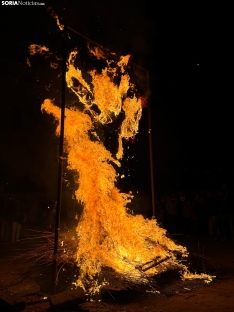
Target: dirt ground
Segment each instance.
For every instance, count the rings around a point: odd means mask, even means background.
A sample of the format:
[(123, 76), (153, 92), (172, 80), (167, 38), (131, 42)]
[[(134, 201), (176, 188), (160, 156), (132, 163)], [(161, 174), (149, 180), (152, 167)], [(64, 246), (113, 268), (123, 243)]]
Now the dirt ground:
[[(184, 312), (182, 311), (201, 312), (209, 311), (220, 312), (224, 312), (234, 311), (234, 241), (215, 241), (209, 238), (190, 238), (176, 237), (175, 239), (188, 247), (191, 255), (190, 260), (191, 266), (199, 270), (205, 270), (216, 277), (211, 283), (207, 284), (199, 280), (182, 282), (178, 276), (171, 274), (163, 276), (158, 281), (158, 287), (155, 291), (129, 290), (122, 290), (108, 293), (101, 299), (90, 300), (76, 308), (62, 311), (88, 311), (92, 312), (96, 311), (105, 312), (119, 311), (126, 312), (140, 312), (144, 311), (153, 312)], [(16, 254), (25, 250), (25, 245), (22, 241), (18, 246), (12, 245), (1, 244), (0, 257), (0, 291), (10, 286), (19, 284), (27, 280), (33, 279), (40, 285), (41, 289), (40, 293), (23, 297), (26, 303), (26, 307), (24, 311), (37, 312), (50, 311), (50, 305), (48, 299), (51, 282), (50, 267), (43, 270), (40, 268), (29, 268), (28, 264), (16, 258)], [(69, 279), (65, 280), (61, 275), (62, 280), (60, 290), (61, 291), (68, 289)]]

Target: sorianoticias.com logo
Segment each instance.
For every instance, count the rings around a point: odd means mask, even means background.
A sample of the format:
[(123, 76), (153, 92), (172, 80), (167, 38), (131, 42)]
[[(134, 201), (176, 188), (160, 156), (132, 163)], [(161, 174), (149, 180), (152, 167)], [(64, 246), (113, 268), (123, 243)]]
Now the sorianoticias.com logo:
[(1, 1), (1, 4), (4, 5), (20, 5), (18, 6), (23, 5), (45, 5), (45, 3), (32, 1)]

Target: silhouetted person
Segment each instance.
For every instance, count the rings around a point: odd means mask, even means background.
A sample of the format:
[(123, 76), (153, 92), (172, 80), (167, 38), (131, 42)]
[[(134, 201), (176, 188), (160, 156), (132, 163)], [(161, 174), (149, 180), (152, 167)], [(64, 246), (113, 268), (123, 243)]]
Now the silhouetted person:
[(190, 199), (185, 197), (185, 201), (183, 207), (183, 231), (185, 235), (191, 235), (191, 227), (192, 213), (192, 211), (193, 213), (191, 204)]
[(11, 217), (10, 212), (11, 214), (11, 208), (9, 202), (10, 201), (6, 198), (2, 198), (0, 214), (1, 224), (1, 240), (5, 242), (7, 242), (8, 241), (11, 228)]
[(156, 208), (156, 219), (158, 223), (160, 226), (160, 227), (164, 228), (164, 215), (163, 204), (159, 201), (158, 203), (157, 201)]
[(38, 202), (35, 198), (29, 205), (28, 214), (27, 218), (28, 226), (32, 228), (33, 230), (37, 229), (39, 212), (39, 207)]
[(215, 219), (216, 212), (216, 208), (215, 201), (211, 192), (209, 191), (208, 191), (205, 197), (205, 208), (207, 212), (208, 222), (208, 230), (209, 236), (214, 237), (215, 233), (216, 223), (216, 217)]
[(45, 222), (45, 228), (47, 231), (51, 231), (53, 232), (55, 228), (55, 218), (57, 202), (51, 202), (47, 207), (43, 215)]
[(219, 191), (217, 195), (216, 201), (217, 201), (216, 221), (216, 233), (218, 238), (220, 238), (224, 239), (226, 234), (225, 223), (225, 213), (224, 209), (223, 196), (222, 191)]
[(19, 198), (18, 200), (17, 198), (15, 205), (15, 210), (12, 217), (13, 221), (12, 226), (12, 243), (19, 241), (21, 228), (25, 218), (25, 214), (22, 203)]
[(180, 191), (179, 194), (179, 198), (177, 202), (177, 232), (180, 233), (184, 233), (183, 216), (183, 207), (185, 203), (185, 197), (184, 192)]
[(174, 193), (170, 194), (172, 195), (166, 197), (166, 201), (165, 205), (166, 211), (167, 229), (170, 234), (176, 234), (177, 230), (177, 199)]
[(233, 197), (233, 193), (229, 191), (228, 194), (228, 200), (227, 217), (228, 228), (227, 235), (227, 239), (233, 240), (234, 242), (234, 208)]
[(196, 197), (195, 200), (195, 205), (194, 209), (197, 216), (197, 228), (198, 234), (203, 236), (208, 234), (208, 217), (206, 209), (204, 197), (202, 192), (200, 191)]
[(224, 216), (225, 232), (225, 239), (229, 239), (234, 240), (234, 236), (233, 211), (234, 213), (233, 200), (232, 195), (228, 189), (226, 183), (222, 184), (221, 188), (223, 195), (224, 206), (224, 210), (225, 218)]
[(198, 220), (196, 210), (196, 204), (195, 199), (193, 202), (192, 200), (191, 209), (192, 207), (191, 218), (191, 233), (194, 237), (195, 236), (198, 234), (197, 226)]

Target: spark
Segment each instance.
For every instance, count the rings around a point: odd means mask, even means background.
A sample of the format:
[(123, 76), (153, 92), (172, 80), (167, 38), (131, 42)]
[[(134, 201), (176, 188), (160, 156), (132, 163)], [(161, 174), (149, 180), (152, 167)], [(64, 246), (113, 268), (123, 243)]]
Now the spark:
[(26, 60), (28, 66), (31, 67), (31, 64), (28, 58)]
[(57, 25), (61, 31), (64, 29), (64, 25), (60, 23), (59, 16), (55, 13), (51, 7), (49, 7), (48, 10), (51, 14), (52, 17), (55, 18)]
[(50, 62), (50, 67), (53, 69), (57, 69), (58, 68), (58, 64), (53, 62)]
[(48, 48), (45, 46), (43, 46), (35, 44), (31, 44), (29, 47), (29, 51), (30, 55), (41, 54), (48, 52), (49, 52), (49, 48)]

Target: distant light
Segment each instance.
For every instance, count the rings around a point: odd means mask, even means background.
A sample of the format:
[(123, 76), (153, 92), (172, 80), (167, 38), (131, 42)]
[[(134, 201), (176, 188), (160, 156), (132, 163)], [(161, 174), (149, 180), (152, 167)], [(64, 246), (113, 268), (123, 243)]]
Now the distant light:
[(195, 65), (200, 66), (200, 64), (198, 63)]

